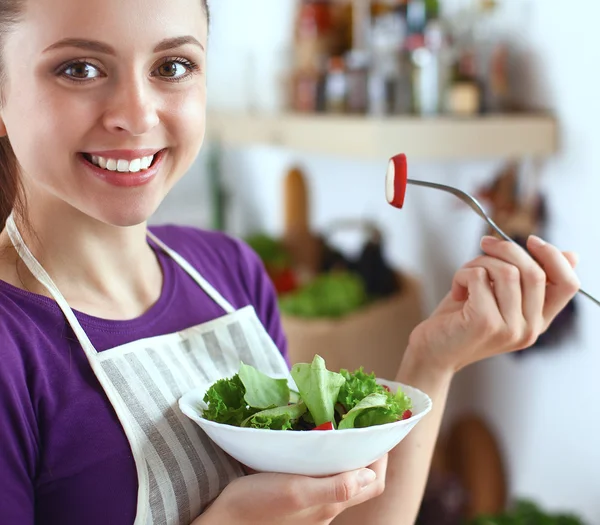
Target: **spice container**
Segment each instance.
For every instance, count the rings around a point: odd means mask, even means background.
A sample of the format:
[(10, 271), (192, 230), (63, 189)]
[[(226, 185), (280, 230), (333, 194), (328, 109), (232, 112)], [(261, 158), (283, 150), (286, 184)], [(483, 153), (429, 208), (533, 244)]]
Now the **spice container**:
[(412, 47), (410, 51), (412, 66), (412, 79), (413, 109), (416, 114), (423, 116), (430, 116), (439, 114), (443, 109), (443, 92), (448, 77), (447, 70), (447, 63), (444, 53), (445, 39), (441, 24), (437, 21), (432, 21), (426, 27), (424, 36), (419, 38), (415, 34), (409, 41)]
[(296, 22), (295, 39), (295, 65), (298, 70), (317, 70), (322, 64), (324, 59), (328, 57), (334, 40), (334, 20), (329, 1), (304, 1), (299, 8)]
[(343, 57), (338, 56), (330, 58), (329, 66), (325, 82), (324, 90), (325, 106), (326, 111), (332, 113), (344, 113), (346, 109), (347, 81), (345, 69), (345, 62)]
[(348, 113), (358, 114), (362, 114), (366, 112), (368, 108), (368, 88), (369, 66), (369, 56), (368, 52), (360, 50), (352, 50), (347, 54), (346, 61), (347, 91), (346, 107)]
[(477, 76), (476, 65), (476, 56), (474, 50), (469, 49), (464, 51), (454, 65), (452, 76), (447, 95), (446, 106), (448, 113), (459, 116), (473, 116), (481, 111), (482, 101), (482, 90)]
[(313, 112), (323, 109), (322, 92), (324, 77), (324, 65), (328, 59), (334, 38), (334, 21), (330, 2), (322, 0), (305, 0), (300, 6), (296, 17), (294, 45), (294, 72), (291, 77), (291, 106), (295, 111), (304, 112)]
[(406, 76), (407, 71), (402, 67), (401, 52), (406, 35), (406, 21), (398, 11), (390, 8), (389, 10), (381, 12), (374, 18), (371, 33), (371, 66), (369, 82), (369, 113), (376, 116), (381, 116), (401, 112), (400, 94), (406, 93), (406, 89), (403, 85), (403, 80)]

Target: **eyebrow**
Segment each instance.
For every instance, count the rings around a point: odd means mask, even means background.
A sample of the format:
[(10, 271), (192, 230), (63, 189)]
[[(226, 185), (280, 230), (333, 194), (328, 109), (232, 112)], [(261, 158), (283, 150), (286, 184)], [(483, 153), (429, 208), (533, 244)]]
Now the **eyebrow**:
[[(83, 49), (109, 55), (116, 55), (115, 49), (109, 45), (99, 41), (74, 38), (66, 38), (55, 43), (45, 49), (44, 53), (55, 50), (65, 48), (76, 48)], [(158, 43), (154, 49), (154, 53), (158, 53), (190, 44), (200, 47), (204, 52), (204, 46), (194, 37), (189, 35), (165, 39)]]

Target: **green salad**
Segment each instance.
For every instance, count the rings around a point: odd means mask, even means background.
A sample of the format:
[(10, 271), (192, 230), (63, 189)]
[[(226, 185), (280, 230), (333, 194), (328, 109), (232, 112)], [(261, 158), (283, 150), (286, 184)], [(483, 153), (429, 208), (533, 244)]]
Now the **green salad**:
[(297, 392), (289, 388), (287, 380), (271, 378), (251, 366), (241, 363), (238, 373), (232, 377), (219, 380), (209, 388), (203, 399), (207, 406), (202, 415), (205, 419), (228, 425), (261, 429), (306, 431), (360, 428), (390, 423), (412, 417), (412, 401), (400, 388), (393, 394), (387, 387), (377, 384), (375, 374), (366, 374), (362, 367), (353, 373), (343, 369), (338, 373), (327, 370), (324, 359), (316, 355), (311, 363), (296, 363), (291, 370), (291, 375), (298, 388)]

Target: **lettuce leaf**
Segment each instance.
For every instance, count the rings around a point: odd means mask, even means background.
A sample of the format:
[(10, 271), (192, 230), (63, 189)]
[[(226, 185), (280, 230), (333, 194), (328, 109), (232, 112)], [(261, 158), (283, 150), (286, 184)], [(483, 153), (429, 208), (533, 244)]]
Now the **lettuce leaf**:
[(286, 379), (275, 379), (268, 376), (251, 366), (241, 363), (238, 374), (242, 383), (245, 388), (245, 393), (244, 397), (247, 404), (253, 408), (264, 409), (287, 405), (290, 399), (290, 391)]
[(366, 374), (362, 367), (351, 374), (347, 369), (341, 369), (340, 373), (346, 380), (340, 389), (337, 401), (343, 405), (347, 412), (351, 410), (361, 401), (370, 394), (382, 394), (386, 392), (383, 387), (376, 382), (376, 377), (374, 373), (370, 374)]
[(388, 392), (370, 394), (365, 397), (351, 409), (348, 413), (344, 415), (338, 427), (340, 430), (352, 428), (361, 428), (385, 424), (395, 422), (401, 419), (405, 411), (412, 408), (412, 404), (410, 399), (400, 388), (395, 396)]
[(236, 426), (240, 426), (243, 421), (259, 410), (249, 408), (245, 400), (245, 387), (237, 374), (231, 378), (219, 380), (209, 388), (202, 400), (209, 406), (203, 412), (202, 416), (206, 419), (220, 423)]
[(288, 430), (293, 428), (295, 422), (306, 412), (307, 408), (305, 404), (301, 402), (297, 404), (282, 406), (261, 411), (251, 416), (242, 422), (241, 426), (263, 429), (280, 430)]
[[(343, 417), (338, 427), (340, 430), (353, 428), (357, 428), (356, 421), (360, 416), (369, 415), (375, 410), (373, 409), (382, 410), (380, 409), (386, 410), (388, 403), (388, 397), (384, 394), (370, 394), (363, 399), (353, 408), (346, 414)], [(396, 420), (396, 415), (393, 419)]]
[(400, 388), (395, 395), (376, 382), (375, 374), (366, 374), (362, 368), (353, 373), (343, 370), (338, 374), (327, 370), (323, 358), (316, 355), (311, 364), (299, 363), (292, 367), (291, 374), (300, 392), (291, 391), (286, 379), (275, 379), (242, 362), (238, 373), (231, 378), (218, 380), (206, 393), (203, 399), (208, 406), (203, 413), (204, 418), (223, 424), (278, 430), (306, 430), (330, 421), (335, 426), (339, 421), (339, 429), (359, 428), (390, 423), (401, 419), (405, 411), (412, 409), (412, 401)]
[(397, 406), (395, 408), (399, 414), (403, 414), (407, 410), (412, 410), (413, 407), (411, 398), (399, 387), (398, 387), (397, 391), (394, 396), (394, 401)]
[(299, 390), (301, 397), (311, 414), (317, 426), (327, 422), (332, 422), (335, 426), (334, 407), (341, 387), (345, 382), (344, 377), (340, 374), (326, 370), (325, 363), (322, 357), (315, 355), (311, 364), (303, 363), (297, 364), (292, 367), (291, 374)]

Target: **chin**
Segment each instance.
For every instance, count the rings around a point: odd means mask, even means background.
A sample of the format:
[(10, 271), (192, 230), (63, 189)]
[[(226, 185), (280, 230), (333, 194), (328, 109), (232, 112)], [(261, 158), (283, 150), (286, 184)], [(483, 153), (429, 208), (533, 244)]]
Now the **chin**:
[(96, 219), (106, 224), (119, 227), (130, 227), (137, 226), (146, 222), (151, 217), (158, 207), (157, 205), (141, 205), (139, 203), (121, 207), (115, 206), (114, 209), (107, 209), (101, 210), (98, 214), (94, 214)]

